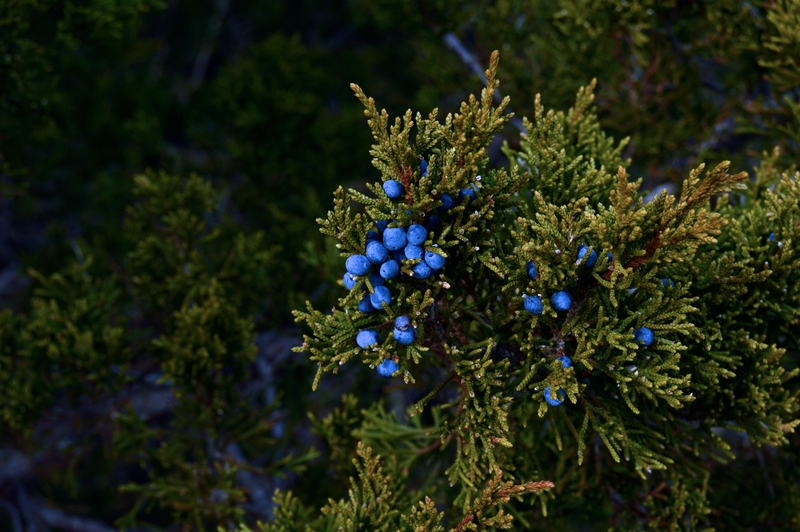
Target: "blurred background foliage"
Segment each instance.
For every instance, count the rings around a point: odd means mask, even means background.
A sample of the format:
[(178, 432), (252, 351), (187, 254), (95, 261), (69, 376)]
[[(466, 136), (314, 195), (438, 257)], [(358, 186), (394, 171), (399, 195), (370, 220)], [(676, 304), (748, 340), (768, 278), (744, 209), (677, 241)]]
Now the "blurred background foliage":
[[(596, 100), (602, 128), (616, 138), (632, 138), (623, 158), (632, 158), (631, 176), (644, 177), (646, 188), (669, 186), (698, 163), (732, 159), (732, 168), (750, 170), (766, 148), (782, 147), (777, 166), (798, 160), (800, 132), (800, 1), (788, 0), (743, 2), (736, 0), (547, 0), (293, 0), (6, 0), (0, 10), (0, 294), (3, 353), (28, 349), (41, 378), (17, 395), (31, 400), (9, 408), (2, 433), (3, 445), (30, 446), (22, 437), (64, 395), (74, 401), (120, 390), (119, 367), (140, 363), (146, 339), (168, 352), (170, 335), (185, 334), (188, 301), (222, 301), (239, 315), (218, 325), (239, 340), (238, 372), (253, 357), (239, 348), (250, 339), (291, 325), (290, 311), (310, 298), (318, 308), (335, 303), (341, 266), (337, 250), (318, 233), (314, 220), (328, 211), (332, 190), (340, 184), (359, 188), (377, 176), (368, 157), (370, 137), (360, 106), (348, 87), (355, 81), (394, 116), (406, 110), (451, 112), (480, 83), (474, 65), (484, 68), (493, 49), (501, 50), (500, 81), (516, 115), (532, 117), (534, 96), (541, 92), (546, 107), (568, 109), (578, 88), (597, 78)], [(131, 511), (132, 499), (93, 499), (104, 486), (143, 481), (144, 469), (115, 469), (110, 443), (101, 441), (66, 459), (69, 474), (43, 473), (33, 483), (41, 494), (109, 522)], [(308, 371), (298, 360), (282, 360), (275, 392), (260, 408), (282, 397), (281, 446), (299, 429), (312, 442), (306, 412), (341, 394), (333, 389), (308, 399)], [(154, 236), (170, 228), (170, 189), (193, 197), (167, 175), (202, 175), (206, 184), (190, 179), (200, 199), (186, 212), (209, 225), (195, 235), (198, 266), (181, 264), (180, 247), (159, 250)], [(339, 484), (329, 476), (340, 458), (325, 456), (306, 465), (312, 474), (292, 480), (313, 504), (334, 495)], [(47, 341), (80, 355), (73, 365), (47, 378)], [(355, 371), (346, 386), (362, 389), (361, 407), (378, 397), (381, 387)], [(221, 475), (216, 500), (227, 506), (238, 498), (227, 472)], [(503, 139), (516, 146), (511, 128), (489, 150), (493, 165), (507, 164), (500, 150)], [(316, 417), (312, 429), (323, 441), (352, 438), (349, 434), (334, 434)], [(223, 524), (237, 513), (228, 510), (203, 516), (207, 524)], [(174, 455), (158, 449), (147, 460), (167, 469)], [(148, 519), (164, 526), (182, 512), (154, 514)], [(91, 364), (110, 349), (114, 354), (103, 371)], [(178, 253), (167, 269), (156, 272), (165, 253)], [(76, 324), (98, 341), (88, 344), (70, 326)], [(213, 401), (238, 401), (232, 387)], [(123, 416), (119, 423), (136, 432), (137, 419)], [(150, 174), (154, 189), (133, 182)], [(222, 421), (205, 420), (207, 430), (216, 431)], [(11, 382), (12, 367), (3, 366), (4, 382)], [(289, 468), (285, 452), (271, 457)], [(162, 495), (175, 510), (174, 493)], [(254, 330), (242, 324), (252, 317)], [(124, 442), (125, 453), (137, 447)]]

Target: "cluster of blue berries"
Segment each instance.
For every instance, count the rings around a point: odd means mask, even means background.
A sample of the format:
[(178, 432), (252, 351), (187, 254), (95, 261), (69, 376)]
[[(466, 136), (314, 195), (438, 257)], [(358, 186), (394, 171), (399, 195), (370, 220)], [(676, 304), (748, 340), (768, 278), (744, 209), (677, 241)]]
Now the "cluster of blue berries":
[[(393, 297), (385, 282), (400, 276), (402, 261), (415, 261), (411, 267), (411, 276), (416, 279), (425, 280), (445, 266), (445, 258), (431, 249), (426, 249), (422, 246), (428, 238), (428, 233), (437, 230), (441, 222), (437, 216), (429, 216), (427, 226), (415, 223), (405, 227), (389, 227), (389, 220), (376, 221), (376, 230), (368, 230), (364, 254), (351, 255), (346, 261), (346, 272), (343, 278), (344, 285), (349, 290), (356, 286), (360, 277), (367, 276), (372, 293), (365, 294), (358, 304), (358, 310), (365, 313), (383, 309), (384, 304), (389, 305)], [(461, 202), (471, 203), (475, 199), (480, 190), (476, 183), (472, 184), (459, 192), (457, 201), (450, 194), (444, 193), (440, 196), (441, 205), (437, 211), (442, 214)], [(408, 316), (398, 316), (394, 323), (393, 338), (401, 345), (411, 345), (415, 339), (415, 331)], [(379, 343), (380, 337), (377, 331), (369, 329), (359, 331), (355, 341), (363, 350)], [(383, 191), (390, 200), (400, 199), (405, 191), (404, 185), (397, 180), (389, 179), (382, 184)], [(378, 374), (389, 378), (399, 367), (395, 361), (387, 359), (377, 366)], [(421, 177), (428, 174), (428, 163), (421, 157), (420, 168)]]
[[(554, 308), (559, 312), (565, 312), (569, 310), (572, 304), (572, 299), (569, 293), (563, 290), (560, 290), (553, 293), (551, 297), (551, 302)], [(523, 301), (525, 310), (530, 313), (536, 315), (541, 315), (543, 311), (543, 304), (541, 298), (537, 296), (526, 296)], [(533, 261), (529, 261), (526, 266), (528, 276), (533, 280), (539, 275)]]
[[(367, 276), (374, 290), (368, 299), (374, 309), (383, 309), (383, 303), (391, 303), (389, 288), (383, 286), (385, 281), (397, 277), (400, 273), (400, 265), (404, 260), (419, 261), (411, 267), (413, 278), (426, 279), (444, 266), (445, 258), (433, 251), (424, 249), (422, 245), (427, 239), (428, 231), (422, 224), (413, 224), (407, 228), (401, 227), (389, 228), (387, 220), (376, 223), (380, 232), (368, 231), (365, 253), (350, 256), (345, 262), (346, 270), (343, 279), (346, 288), (351, 289), (356, 285), (359, 276)], [(364, 313), (372, 309), (359, 307)]]
[[(409, 345), (414, 342), (416, 333), (408, 316), (403, 315), (396, 318), (394, 322), (394, 328), (393, 335), (395, 340), (402, 345)], [(379, 343), (380, 339), (378, 332), (372, 329), (360, 330), (355, 341), (362, 349), (367, 349)], [(399, 366), (393, 359), (385, 359), (377, 368), (378, 373), (384, 377), (391, 377), (393, 373), (399, 369)]]

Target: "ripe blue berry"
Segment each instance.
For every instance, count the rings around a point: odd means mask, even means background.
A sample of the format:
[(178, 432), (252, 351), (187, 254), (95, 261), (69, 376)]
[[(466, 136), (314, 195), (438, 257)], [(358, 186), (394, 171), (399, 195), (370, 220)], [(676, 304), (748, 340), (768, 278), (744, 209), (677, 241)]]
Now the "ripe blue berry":
[(426, 262), (422, 261), (412, 267), (413, 276), (418, 279), (427, 279), (432, 273), (431, 269)]
[(409, 243), (404, 249), (404, 254), (406, 259), (411, 260), (415, 260), (423, 258), (424, 251), (421, 246)]
[(540, 298), (536, 296), (529, 296), (524, 299), (524, 307), (526, 311), (532, 314), (537, 315), (541, 315), (543, 311), (543, 306), (542, 302)]
[(426, 251), (424, 260), (427, 265), (433, 270), (439, 270), (444, 266), (445, 262), (445, 258), (438, 254), (431, 251)]
[(427, 231), (424, 226), (418, 224), (414, 224), (409, 227), (407, 231), (407, 241), (411, 244), (420, 245), (424, 243), (427, 237)]
[(396, 318), (394, 322), (395, 328), (404, 331), (408, 329), (411, 325), (411, 321), (408, 316), (402, 315)]
[(534, 263), (534, 261), (529, 261), (526, 265), (528, 275), (531, 279), (535, 279), (538, 275), (538, 273)]
[(557, 360), (561, 362), (564, 369), (569, 369), (567, 368), (571, 367), (572, 363), (571, 359), (567, 356), (566, 355), (562, 355), (558, 357), (557, 356)]
[(606, 256), (608, 260), (609, 263), (612, 263), (613, 261), (613, 254), (610, 252), (608, 252)]
[(346, 271), (355, 276), (365, 275), (370, 269), (370, 261), (363, 255), (352, 255), (346, 259)]
[(375, 224), (379, 232), (381, 233), (387, 229), (389, 222), (388, 220), (379, 220), (375, 222)]
[(377, 366), (377, 370), (380, 375), (386, 378), (392, 377), (390, 376), (399, 369), (399, 365), (391, 359), (385, 359), (382, 363)]
[(395, 180), (391, 179), (383, 182), (383, 189), (387, 196), (391, 199), (397, 199), (403, 194), (404, 188), (402, 184)]
[[(596, 251), (592, 250), (588, 257), (586, 259), (583, 264), (584, 268), (592, 268), (597, 261), (598, 257)], [(578, 252), (578, 260), (583, 259), (590, 247), (584, 245), (580, 245)]]
[(353, 288), (357, 282), (357, 280), (348, 272), (346, 272), (343, 277), (343, 281), (346, 288), (347, 289), (349, 290)]
[(358, 310), (363, 313), (369, 313), (375, 310), (371, 303), (369, 295), (364, 295), (362, 299), (358, 302)]
[(465, 197), (467, 197), (467, 205), (469, 205), (472, 201), (476, 199), (477, 193), (477, 186), (473, 183), (468, 186), (468, 187), (463, 189), (459, 191), (458, 198), (458, 202), (461, 203), (464, 201)]
[(387, 306), (391, 301), (391, 296), (390, 292), (388, 288), (384, 286), (375, 286), (372, 294), (370, 294), (370, 299), (371, 303), (374, 308), (379, 310), (383, 308), (382, 303), (386, 302)]
[(662, 278), (661, 280), (662, 282), (662, 286), (666, 288), (669, 283), (670, 287), (674, 288), (675, 284), (673, 281), (666, 278)]
[(565, 312), (569, 310), (571, 306), (572, 302), (571, 297), (568, 292), (564, 291), (556, 291), (551, 297), (551, 301), (555, 309), (560, 312)]
[(395, 277), (399, 274), (399, 263), (395, 260), (388, 260), (380, 266), (380, 276), (385, 279), (391, 279)]
[(774, 242), (775, 240), (775, 235), (773, 231), (768, 237), (768, 238), (770, 242)]
[(381, 264), (387, 260), (388, 260), (388, 251), (384, 245), (377, 241), (369, 241), (366, 246), (366, 258), (373, 264)]
[(381, 239), (380, 235), (375, 231), (371, 230), (368, 230), (366, 237), (366, 241), (367, 245), (372, 241), (380, 241)]
[(356, 342), (362, 349), (366, 349), (371, 346), (378, 343), (380, 339), (379, 335), (376, 331), (371, 329), (361, 330), (358, 334), (356, 338)]
[(633, 333), (634, 339), (641, 342), (645, 346), (650, 346), (653, 342), (655, 337), (653, 332), (648, 328), (642, 328), (634, 329)]
[(430, 216), (427, 225), (428, 230), (432, 232), (433, 231), (437, 230), (440, 226), (441, 222), (440, 218), (436, 216)]
[(438, 209), (439, 212), (444, 212), (448, 210), (453, 207), (455, 203), (451, 195), (447, 193), (443, 193), (440, 198), (439, 198), (442, 204)]
[(424, 158), (421, 158), (420, 163), (420, 167), (421, 175), (423, 176), (427, 173), (428, 169), (428, 165), (427, 160), (426, 162)]
[(566, 395), (563, 389), (558, 389), (558, 395), (562, 399), (553, 398), (550, 393), (550, 386), (546, 386), (544, 392), (544, 396), (546, 400), (549, 405), (554, 407), (559, 406), (566, 400)]
[(415, 331), (412, 326), (404, 330), (395, 328), (393, 332), (394, 337), (397, 342), (402, 345), (409, 345), (413, 343), (415, 338)]
[(404, 248), (407, 244), (406, 229), (401, 227), (396, 228), (387, 228), (383, 233), (383, 245), (389, 250), (398, 250)]

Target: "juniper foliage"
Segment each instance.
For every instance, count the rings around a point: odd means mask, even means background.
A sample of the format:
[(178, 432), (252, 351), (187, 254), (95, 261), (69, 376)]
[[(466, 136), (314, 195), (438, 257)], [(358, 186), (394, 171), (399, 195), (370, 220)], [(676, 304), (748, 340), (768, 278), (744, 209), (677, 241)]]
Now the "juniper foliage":
[[(387, 358), (398, 362), (405, 386), (413, 386), (418, 398), (403, 421), (377, 407), (364, 412), (360, 430), (351, 430), (412, 472), (432, 453), (453, 488), (442, 490), (439, 468), (428, 466), (416, 471), (422, 487), (447, 505), (449, 519), (456, 524), (460, 511), (471, 516), (455, 529), (486, 529), (499, 523), (473, 513), (484, 485), (503, 473), (518, 482), (546, 479), (558, 486), (557, 492), (537, 491), (540, 511), (514, 504), (523, 525), (543, 518), (549, 504), (565, 505), (559, 500), (609, 490), (631, 506), (614, 505), (614, 519), (622, 525), (698, 529), (708, 523), (709, 459), (725, 462), (735, 457), (723, 433), (740, 430), (755, 444), (783, 445), (798, 423), (796, 372), (781, 365), (789, 330), (798, 325), (797, 284), (788, 279), (798, 266), (793, 248), (799, 229), (797, 176), (776, 171), (777, 151), (767, 156), (751, 182), (746, 172), (730, 173), (728, 161), (706, 170), (703, 163), (688, 173), (676, 197), (664, 191), (645, 204), (640, 180), (630, 180), (621, 154), (627, 140), (617, 143), (600, 129), (593, 103), (593, 84), (580, 90), (569, 112), (545, 111), (537, 95), (533, 122), (526, 120), (519, 151), (506, 146), (511, 168), (487, 169), (486, 146), (509, 119), (507, 97), (494, 106), (498, 53), (494, 53), (486, 73), (487, 87), (439, 123), (436, 111), (413, 119), (410, 110), (392, 122), (357, 85), (352, 88), (362, 103), (375, 140), (370, 153), (383, 181), (399, 179), (406, 193), (394, 202), (376, 185), (367, 185), (374, 196), (339, 188), (334, 195), (334, 209), (320, 222), (323, 233), (337, 239), (342, 258), (364, 252), (367, 231), (386, 218), (392, 228), (441, 218), (441, 227), (430, 232), (424, 248), (446, 257), (445, 269), (425, 280), (413, 277), (414, 261), (404, 260), (399, 278), (385, 282), (394, 299), (376, 312), (360, 313), (357, 302), (376, 289), (365, 274), (329, 314), (312, 308), (294, 314), (311, 329), (301, 348), (317, 366), (316, 387), (325, 373), (335, 374), (353, 364), (376, 365)], [(387, 328), (399, 314), (411, 317), (418, 341), (406, 347), (396, 342)], [(441, 213), (442, 193), (454, 196), (471, 184), (478, 191), (475, 197)], [(355, 337), (364, 328), (380, 331), (381, 341), (367, 350), (356, 346)], [(571, 306), (561, 311), (549, 301), (557, 290), (571, 294)], [(541, 297), (543, 313), (523, 310), (524, 297)], [(635, 340), (634, 331), (645, 327), (656, 336), (652, 345)], [(581, 245), (600, 257), (593, 265), (577, 255)], [(347, 502), (322, 512), (345, 518)], [(389, 519), (388, 508), (374, 511), (368, 519)], [(424, 448), (413, 442), (426, 436), (439, 437)], [(648, 510), (641, 514), (631, 502), (638, 500)], [(353, 212), (352, 202), (363, 205), (363, 212)], [(559, 392), (567, 399), (553, 407)]]

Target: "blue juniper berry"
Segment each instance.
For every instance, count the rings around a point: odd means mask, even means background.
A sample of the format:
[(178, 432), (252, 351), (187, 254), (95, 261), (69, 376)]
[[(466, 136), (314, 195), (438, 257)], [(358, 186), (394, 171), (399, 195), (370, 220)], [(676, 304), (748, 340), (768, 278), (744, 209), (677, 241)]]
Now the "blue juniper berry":
[(399, 369), (399, 365), (391, 359), (385, 359), (382, 363), (377, 366), (377, 370), (380, 375), (386, 378), (392, 377), (390, 376)]
[(433, 270), (439, 270), (444, 266), (445, 262), (445, 258), (438, 254), (431, 251), (426, 251), (424, 260), (427, 265)]
[(551, 301), (555, 309), (559, 312), (565, 312), (569, 310), (572, 304), (572, 299), (568, 292), (562, 290), (554, 293), (551, 297)]
[(541, 315), (543, 311), (543, 306), (542, 302), (540, 298), (536, 296), (529, 296), (524, 298), (524, 307), (526, 311), (532, 314), (537, 315)]
[(379, 335), (376, 331), (371, 329), (361, 330), (358, 334), (356, 338), (356, 342), (362, 349), (366, 349), (371, 346), (379, 342)]
[(546, 400), (549, 405), (554, 407), (559, 406), (566, 400), (566, 396), (564, 390), (560, 389), (558, 391), (558, 395), (562, 399), (554, 398), (552, 397), (550, 391), (550, 386), (546, 386), (544, 392), (544, 396)]
[(397, 199), (403, 194), (404, 188), (402, 184), (394, 179), (390, 179), (383, 183), (383, 189), (387, 196), (391, 199)]
[(366, 256), (362, 255), (352, 255), (346, 259), (346, 270), (352, 275), (357, 276), (364, 275), (370, 270), (370, 263)]
[(644, 327), (633, 330), (634, 339), (641, 342), (645, 346), (650, 346), (653, 342), (655, 338), (653, 332), (649, 328)]

